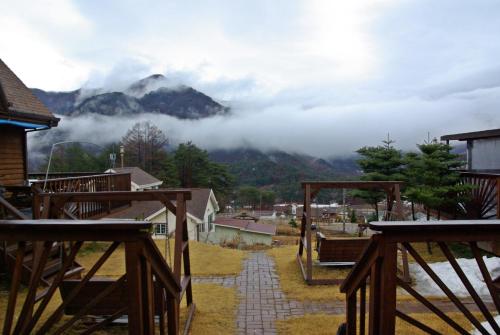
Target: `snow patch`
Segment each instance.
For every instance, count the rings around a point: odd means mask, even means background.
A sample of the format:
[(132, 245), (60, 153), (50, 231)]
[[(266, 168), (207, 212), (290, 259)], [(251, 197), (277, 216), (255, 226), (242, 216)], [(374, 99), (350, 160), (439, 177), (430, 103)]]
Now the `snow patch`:
[[(494, 332), (491, 326), (488, 322), (489, 321), (486, 321), (480, 324), (483, 326), (489, 334), (494, 334)], [(482, 335), (482, 334), (479, 330), (475, 329), (472, 333), (472, 335)], [(497, 324), (500, 325), (500, 315), (497, 315), (494, 319)]]
[[(431, 268), (455, 295), (463, 297), (470, 296), (467, 290), (463, 285), (460, 279), (453, 269), (450, 263), (446, 261), (429, 264)], [(414, 279), (416, 284), (414, 287), (419, 293), (425, 296), (446, 296), (445, 294), (418, 264), (414, 263), (409, 265), (411, 274)], [(469, 259), (461, 258), (456, 260), (476, 291), (482, 297), (487, 297), (491, 298), (489, 292), (475, 259)], [(483, 259), (493, 279), (500, 276), (500, 257), (485, 257)]]

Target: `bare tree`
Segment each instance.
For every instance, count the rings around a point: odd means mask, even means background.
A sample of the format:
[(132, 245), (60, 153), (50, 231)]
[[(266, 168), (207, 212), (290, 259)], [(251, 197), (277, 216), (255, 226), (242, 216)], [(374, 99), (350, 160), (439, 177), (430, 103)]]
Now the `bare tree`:
[(132, 127), (122, 139), (122, 143), (125, 149), (125, 161), (127, 166), (137, 166), (149, 173), (156, 174), (162, 167), (162, 163), (166, 156), (165, 146), (168, 142), (168, 140), (161, 130), (148, 122), (138, 122)]

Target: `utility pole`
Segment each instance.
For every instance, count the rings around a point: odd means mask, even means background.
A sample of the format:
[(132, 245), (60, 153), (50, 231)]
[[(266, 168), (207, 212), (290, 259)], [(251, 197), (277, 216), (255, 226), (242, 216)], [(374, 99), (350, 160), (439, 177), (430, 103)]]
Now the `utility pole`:
[(343, 205), (343, 213), (342, 218), (343, 216), (343, 231), (345, 234), (346, 228), (346, 210), (345, 203), (346, 193), (346, 189), (344, 188), (342, 189)]
[(120, 150), (121, 164), (121, 168), (125, 167), (124, 166), (124, 156), (125, 150), (123, 145), (120, 145)]

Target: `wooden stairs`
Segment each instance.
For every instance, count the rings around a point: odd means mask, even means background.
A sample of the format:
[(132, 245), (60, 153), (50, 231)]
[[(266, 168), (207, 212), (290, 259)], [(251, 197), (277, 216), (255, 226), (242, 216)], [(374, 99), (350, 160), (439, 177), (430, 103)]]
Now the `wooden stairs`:
[[(65, 246), (61, 243), (54, 243), (50, 252), (48, 261), (46, 262), (40, 282), (43, 287), (48, 287), (57, 273), (62, 268), (62, 261), (66, 254)], [(4, 242), (0, 246), (0, 253), (1, 257), (0, 264), (1, 272), (13, 273), (15, 265), (17, 249), (17, 244), (8, 244)], [(33, 256), (34, 256), (32, 243), (28, 242), (26, 248), (26, 253), (23, 262), (23, 269), (21, 275), (21, 282), (26, 285), (28, 285), (33, 271)], [(79, 279), (84, 268), (80, 266), (77, 262), (75, 262), (66, 273), (65, 278)]]
[[(48, 287), (59, 270), (61, 269), (63, 260), (66, 255), (66, 246), (62, 243), (58, 242), (53, 244), (47, 261), (44, 268), (40, 282), (41, 286)], [(11, 243), (4, 241), (0, 241), (0, 273), (12, 274), (16, 263), (16, 256), (18, 247), (16, 243)], [(29, 285), (33, 270), (33, 256), (34, 258), (33, 245), (30, 241), (26, 243), (26, 253), (23, 262), (21, 277), (21, 282), (26, 285)], [(18, 219), (25, 220), (29, 218), (0, 194), (0, 218), (5, 219)], [(65, 278), (72, 278), (76, 279), (81, 278), (81, 274), (84, 269), (79, 264), (75, 262), (65, 274)]]

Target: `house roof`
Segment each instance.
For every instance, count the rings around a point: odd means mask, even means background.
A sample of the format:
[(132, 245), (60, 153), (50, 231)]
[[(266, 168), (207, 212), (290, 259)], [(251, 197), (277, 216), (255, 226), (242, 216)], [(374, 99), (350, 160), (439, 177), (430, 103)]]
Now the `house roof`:
[(106, 216), (106, 218), (125, 219), (146, 219), (165, 208), (163, 204), (159, 201), (132, 201), (131, 206), (110, 214)]
[[(119, 211), (106, 216), (108, 218), (125, 219), (148, 218), (152, 215), (159, 212), (165, 208), (161, 202), (157, 201), (133, 201), (130, 207), (125, 208)], [(190, 200), (187, 201), (186, 209), (188, 214), (194, 217), (200, 221), (203, 221), (208, 202), (212, 193), (211, 189), (195, 188), (189, 189), (192, 195)], [(218, 210), (217, 205), (215, 209)]]
[(49, 110), (16, 75), (0, 58), (0, 118), (21, 121), (35, 122), (52, 127), (57, 126), (59, 119), (55, 117)]
[(233, 228), (245, 231), (261, 234), (271, 235), (275, 235), (276, 231), (276, 226), (272, 224), (265, 224), (257, 223), (252, 220), (245, 220), (229, 218), (217, 218), (214, 223), (216, 225)]
[[(187, 212), (194, 216), (200, 220), (203, 221), (208, 202), (213, 194), (212, 190), (207, 188), (190, 188), (191, 194), (191, 200), (187, 202)], [(218, 210), (218, 206), (214, 196), (216, 210)]]
[(441, 140), (443, 141), (452, 140), (457, 140), (461, 141), (473, 139), (489, 138), (494, 137), (500, 137), (500, 129), (492, 129), (488, 130), (479, 131), (463, 133), (452, 134), (441, 136)]
[(139, 186), (152, 186), (161, 185), (163, 182), (138, 167), (126, 167), (122, 168), (115, 168), (107, 170), (116, 173), (131, 173), (131, 181), (135, 184)]

